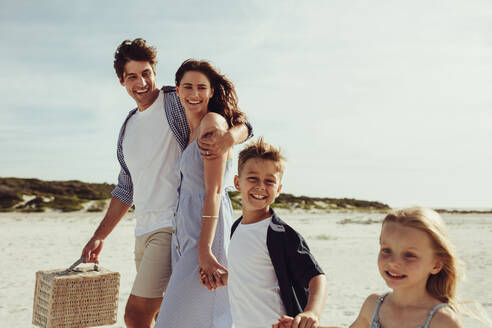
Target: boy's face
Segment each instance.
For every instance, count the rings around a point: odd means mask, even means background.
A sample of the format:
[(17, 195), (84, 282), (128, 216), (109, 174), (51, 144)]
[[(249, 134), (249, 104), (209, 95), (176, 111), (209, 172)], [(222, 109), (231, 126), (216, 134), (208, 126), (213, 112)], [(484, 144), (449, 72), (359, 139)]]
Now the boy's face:
[(275, 199), (280, 193), (282, 187), (281, 182), (281, 174), (273, 161), (255, 158), (247, 160), (238, 176), (234, 176), (234, 183), (237, 190), (241, 192), (243, 210), (255, 210), (268, 209), (269, 205), (273, 203)]

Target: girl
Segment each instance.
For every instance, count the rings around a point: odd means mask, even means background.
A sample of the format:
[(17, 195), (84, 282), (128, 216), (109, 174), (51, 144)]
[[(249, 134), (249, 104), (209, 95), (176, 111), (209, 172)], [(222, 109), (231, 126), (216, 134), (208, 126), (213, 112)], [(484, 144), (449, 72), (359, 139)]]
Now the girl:
[[(237, 108), (237, 99), (233, 84), (206, 61), (186, 60), (176, 72), (176, 89), (184, 108), (190, 129), (190, 140), (180, 159), (179, 166), (181, 174), (181, 182), (174, 226), (176, 231), (172, 241), (176, 251), (173, 257), (173, 272), (162, 303), (156, 327), (190, 328), (209, 327), (231, 327), (232, 323), (227, 288), (215, 289), (214, 273), (226, 271), (226, 254), (233, 214), (231, 204), (223, 185), (223, 180), (231, 165), (231, 150), (214, 159), (202, 158), (196, 139), (210, 130), (226, 132), (230, 126), (245, 122), (244, 114)], [(200, 281), (199, 270), (204, 272), (204, 279)]]
[(375, 294), (371, 295), (366, 299), (356, 320), (350, 327), (356, 328), (401, 327), (428, 327), (432, 328), (445, 327), (449, 328), (462, 327), (457, 316), (455, 298), (457, 278), (457, 260), (454, 248), (450, 241), (443, 221), (439, 214), (432, 210), (424, 208), (417, 207), (395, 211), (387, 215), (383, 221), (380, 237), (380, 250), (378, 258), (378, 267), (381, 275), (392, 292), (381, 295)]

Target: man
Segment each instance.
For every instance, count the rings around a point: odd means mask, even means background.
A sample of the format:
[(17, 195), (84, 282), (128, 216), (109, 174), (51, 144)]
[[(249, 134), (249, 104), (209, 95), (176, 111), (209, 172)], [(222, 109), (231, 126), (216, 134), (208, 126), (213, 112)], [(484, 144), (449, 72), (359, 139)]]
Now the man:
[[(178, 195), (177, 191), (180, 180), (176, 166), (182, 151), (187, 146), (190, 133), (183, 108), (173, 87), (163, 87), (160, 91), (156, 86), (155, 77), (156, 49), (147, 45), (144, 39), (124, 40), (115, 52), (114, 67), (121, 84), (135, 101), (138, 106), (129, 113), (120, 131), (117, 149), (117, 156), (121, 167), (117, 187), (113, 190), (110, 205), (103, 219), (82, 252), (88, 262), (97, 262), (105, 239), (133, 204), (135, 205), (136, 226), (135, 231), (135, 258), (137, 273), (125, 311), (125, 322), (128, 327), (153, 327), (155, 317), (159, 309), (171, 272), (171, 251), (172, 219)], [(203, 157), (213, 158), (221, 154), (234, 144), (242, 142), (251, 134), (251, 126), (245, 124), (232, 127), (227, 133), (220, 134), (204, 131), (202, 135), (215, 135), (211, 138), (198, 138)]]

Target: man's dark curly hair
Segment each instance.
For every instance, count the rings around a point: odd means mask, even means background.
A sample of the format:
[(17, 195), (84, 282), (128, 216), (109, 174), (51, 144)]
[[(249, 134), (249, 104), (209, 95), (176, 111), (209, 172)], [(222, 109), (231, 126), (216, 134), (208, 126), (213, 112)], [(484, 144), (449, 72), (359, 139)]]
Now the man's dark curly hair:
[(150, 63), (155, 75), (155, 67), (157, 63), (157, 51), (155, 47), (147, 45), (146, 40), (138, 38), (132, 41), (128, 40), (123, 41), (118, 47), (115, 53), (114, 58), (114, 68), (118, 77), (121, 83), (123, 80), (124, 67), (127, 62), (131, 60), (138, 61), (145, 61)]

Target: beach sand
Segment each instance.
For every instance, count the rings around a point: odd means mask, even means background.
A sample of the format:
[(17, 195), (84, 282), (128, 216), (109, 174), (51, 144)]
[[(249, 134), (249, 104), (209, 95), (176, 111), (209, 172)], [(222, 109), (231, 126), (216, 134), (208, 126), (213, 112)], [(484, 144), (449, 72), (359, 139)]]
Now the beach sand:
[[(79, 258), (83, 246), (91, 236), (101, 219), (102, 213), (38, 213), (34, 214), (14, 213), (0, 213), (0, 250), (2, 255), (0, 275), (0, 322), (2, 327), (31, 327), (33, 297), (36, 271), (67, 267)], [(347, 327), (356, 317), (363, 301), (370, 293), (388, 291), (378, 272), (376, 262), (380, 221), (385, 214), (348, 212), (342, 213), (314, 214), (281, 212), (280, 216), (304, 236), (317, 259), (327, 274), (329, 286), (327, 301), (321, 321), (323, 325)], [(492, 316), (492, 255), (490, 244), (492, 237), (492, 215), (480, 214), (444, 214), (452, 240), (456, 246), (460, 257), (466, 265), (466, 280), (461, 283), (458, 289), (459, 301), (475, 300), (483, 305), (489, 316)], [(134, 217), (130, 212), (119, 224), (105, 242), (100, 259), (102, 266), (121, 273), (121, 282), (117, 324), (111, 327), (124, 327), (123, 313), (135, 273), (133, 258), (134, 234)], [(465, 317), (465, 326), (470, 328), (483, 327), (482, 323)]]

